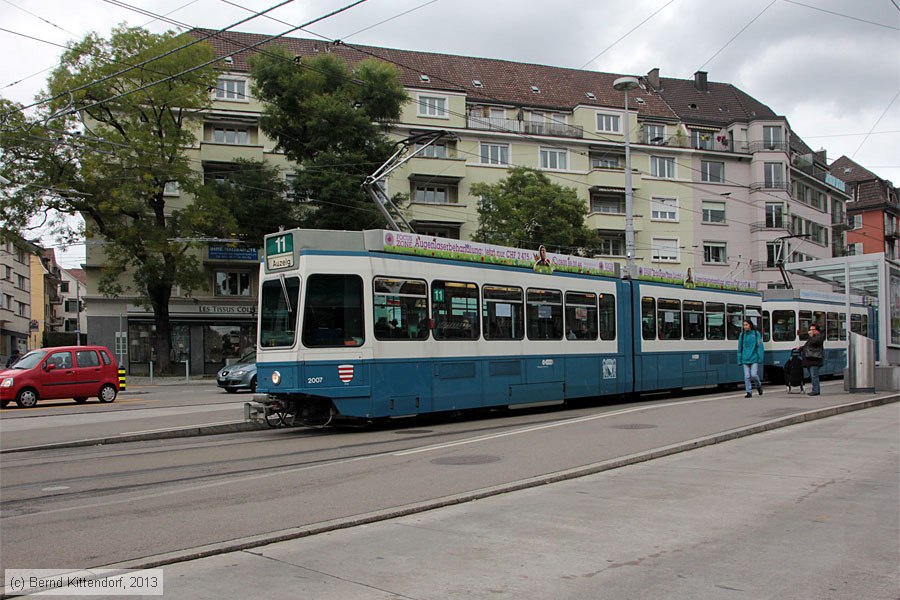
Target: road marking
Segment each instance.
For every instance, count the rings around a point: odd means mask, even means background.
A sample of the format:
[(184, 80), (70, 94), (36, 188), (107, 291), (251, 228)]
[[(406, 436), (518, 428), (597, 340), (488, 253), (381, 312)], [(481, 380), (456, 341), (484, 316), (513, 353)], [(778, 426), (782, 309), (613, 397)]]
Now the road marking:
[(70, 486), (64, 486), (61, 485), (57, 486), (53, 486), (42, 488), (42, 491), (60, 491), (70, 489)]

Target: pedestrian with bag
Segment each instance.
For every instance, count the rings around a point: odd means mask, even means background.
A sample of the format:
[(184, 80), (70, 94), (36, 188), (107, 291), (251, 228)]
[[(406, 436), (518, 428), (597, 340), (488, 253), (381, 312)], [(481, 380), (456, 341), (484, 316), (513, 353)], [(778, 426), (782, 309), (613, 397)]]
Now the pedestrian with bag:
[(801, 354), (803, 366), (808, 369), (812, 383), (812, 391), (807, 394), (810, 396), (816, 396), (820, 395), (820, 383), (819, 370), (824, 361), (823, 337), (816, 324), (810, 324), (808, 332), (808, 338), (805, 344), (799, 348)]
[(763, 336), (748, 319), (743, 319), (743, 330), (739, 333), (737, 358), (739, 364), (743, 366), (746, 398), (751, 398), (754, 382), (760, 396), (763, 392), (759, 372), (760, 365), (763, 361), (764, 355)]

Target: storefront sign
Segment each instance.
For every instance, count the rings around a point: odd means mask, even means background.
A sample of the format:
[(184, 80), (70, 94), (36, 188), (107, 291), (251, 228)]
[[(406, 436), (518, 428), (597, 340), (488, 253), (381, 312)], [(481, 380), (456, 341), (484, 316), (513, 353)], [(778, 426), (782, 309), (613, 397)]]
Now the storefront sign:
[(208, 256), (210, 260), (235, 260), (252, 261), (256, 262), (259, 260), (258, 249), (254, 248), (240, 247), (235, 247), (223, 245), (210, 245), (208, 248)]

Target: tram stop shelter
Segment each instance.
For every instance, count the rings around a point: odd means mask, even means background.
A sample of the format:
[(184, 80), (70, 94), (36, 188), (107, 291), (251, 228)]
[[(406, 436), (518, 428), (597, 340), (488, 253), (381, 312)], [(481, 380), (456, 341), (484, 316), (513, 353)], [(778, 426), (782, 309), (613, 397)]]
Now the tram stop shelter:
[(884, 252), (784, 264), (784, 270), (829, 284), (836, 290), (847, 295), (848, 308), (850, 295), (861, 295), (877, 307), (877, 358), (875, 381), (875, 388), (879, 390), (900, 390), (900, 262), (887, 259)]

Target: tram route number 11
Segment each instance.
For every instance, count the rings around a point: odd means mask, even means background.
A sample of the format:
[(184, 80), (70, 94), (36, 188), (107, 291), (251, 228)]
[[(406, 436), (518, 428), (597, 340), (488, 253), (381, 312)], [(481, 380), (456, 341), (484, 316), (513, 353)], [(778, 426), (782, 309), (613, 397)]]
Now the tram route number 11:
[(282, 235), (271, 237), (266, 240), (266, 246), (267, 266), (271, 269), (285, 268), (293, 266), (293, 238), (291, 234)]

